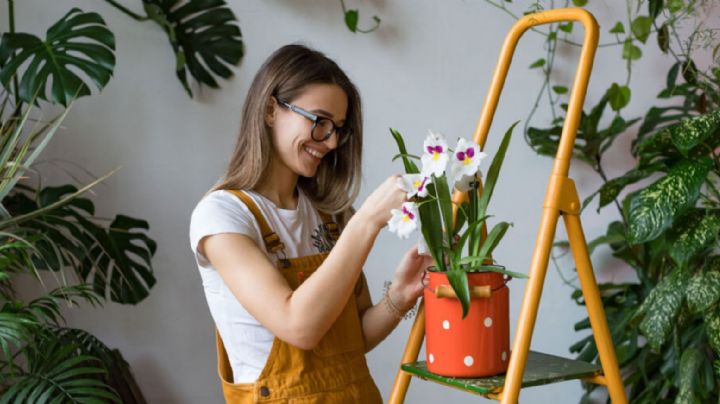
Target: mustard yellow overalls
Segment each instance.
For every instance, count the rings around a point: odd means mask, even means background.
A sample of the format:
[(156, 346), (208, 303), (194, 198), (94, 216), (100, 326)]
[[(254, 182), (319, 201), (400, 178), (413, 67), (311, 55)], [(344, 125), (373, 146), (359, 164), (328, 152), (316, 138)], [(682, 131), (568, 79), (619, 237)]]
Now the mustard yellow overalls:
[[(266, 364), (255, 383), (233, 383), (232, 370), (220, 335), (216, 331), (216, 339), (218, 358), (218, 369), (226, 402), (230, 404), (260, 403), (364, 403), (382, 403), (382, 398), (369, 372), (364, 353), (364, 341), (355, 296), (351, 295), (343, 311), (316, 348), (306, 351), (293, 346), (275, 337)], [(325, 252), (308, 256), (279, 260), (277, 267), (293, 290), (318, 268), (329, 253)], [(268, 251), (279, 251), (282, 247), (279, 237), (271, 230), (259, 209), (250, 197), (243, 191), (231, 191), (240, 198), (252, 212), (260, 227)], [(338, 235), (337, 227), (330, 217), (320, 212), (324, 225), (335, 241)]]

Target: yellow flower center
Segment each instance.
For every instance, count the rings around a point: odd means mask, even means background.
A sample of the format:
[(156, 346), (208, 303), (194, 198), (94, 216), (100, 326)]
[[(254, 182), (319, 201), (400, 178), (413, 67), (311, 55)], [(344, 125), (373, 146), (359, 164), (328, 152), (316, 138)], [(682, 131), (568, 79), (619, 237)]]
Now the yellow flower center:
[(405, 222), (411, 221), (410, 220), (410, 219), (409, 215), (403, 215), (402, 221)]
[(463, 160), (463, 164), (466, 165), (468, 165), (472, 163), (472, 158), (468, 157), (467, 157)]
[(440, 157), (440, 153), (436, 152), (434, 152), (432, 157), (433, 161), (438, 161)]
[(422, 185), (422, 181), (416, 180), (413, 184), (414, 188), (418, 188)]

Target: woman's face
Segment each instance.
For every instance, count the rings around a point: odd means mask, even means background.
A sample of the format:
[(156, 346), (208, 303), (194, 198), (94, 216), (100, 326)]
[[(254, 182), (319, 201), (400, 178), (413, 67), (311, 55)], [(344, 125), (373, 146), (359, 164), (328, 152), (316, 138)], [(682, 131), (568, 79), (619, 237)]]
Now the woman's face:
[[(314, 176), (323, 158), (331, 151), (337, 147), (337, 137), (335, 133), (323, 142), (312, 140), (311, 133), (313, 122), (309, 119), (276, 102), (275, 101), (273, 113), (268, 122), (271, 127), (275, 161), (281, 164), (296, 174), (305, 177), (310, 177)], [(331, 119), (339, 127), (345, 125), (348, 103), (347, 94), (336, 84), (313, 84), (308, 86), (301, 95), (287, 102), (320, 117)]]

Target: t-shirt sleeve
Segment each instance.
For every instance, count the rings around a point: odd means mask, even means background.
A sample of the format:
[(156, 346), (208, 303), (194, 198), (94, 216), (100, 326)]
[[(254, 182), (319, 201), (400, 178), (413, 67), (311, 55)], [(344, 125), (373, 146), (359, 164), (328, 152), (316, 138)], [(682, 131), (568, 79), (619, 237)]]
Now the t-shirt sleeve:
[(237, 233), (249, 236), (259, 245), (258, 232), (254, 218), (248, 208), (238, 199), (225, 191), (216, 191), (209, 194), (200, 201), (192, 212), (190, 223), (190, 244), (199, 266), (206, 267), (210, 265), (206, 257), (198, 251), (198, 243), (206, 236), (225, 233)]

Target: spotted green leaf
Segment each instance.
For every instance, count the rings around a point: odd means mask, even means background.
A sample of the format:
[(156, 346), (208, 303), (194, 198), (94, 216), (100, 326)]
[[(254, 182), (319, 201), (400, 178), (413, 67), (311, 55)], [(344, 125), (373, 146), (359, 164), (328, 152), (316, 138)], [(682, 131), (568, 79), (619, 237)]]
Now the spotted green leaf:
[(720, 310), (713, 310), (708, 313), (705, 317), (706, 331), (710, 345), (716, 354), (720, 355)]
[(660, 281), (643, 303), (639, 310), (644, 316), (639, 326), (640, 331), (647, 339), (652, 349), (659, 352), (667, 339), (670, 332), (678, 316), (683, 301), (685, 289), (688, 282), (688, 276), (686, 272), (680, 269), (676, 269)]
[(675, 400), (675, 404), (693, 404), (698, 402), (698, 398), (695, 394), (693, 387), (693, 382), (695, 379), (700, 366), (703, 361), (703, 355), (696, 347), (690, 347), (683, 352), (680, 360), (678, 385), (679, 389), (679, 393)]
[(698, 313), (706, 311), (717, 302), (720, 297), (720, 272), (713, 271), (701, 272), (693, 276), (689, 282), (686, 291), (686, 296), (688, 307), (693, 313)]
[(671, 245), (669, 254), (678, 265), (685, 265), (695, 256), (702, 252), (712, 245), (720, 231), (720, 215), (717, 211), (711, 210), (695, 209), (688, 214), (680, 218), (673, 228), (670, 237)]
[(720, 109), (697, 117), (686, 119), (666, 129), (676, 148), (686, 157), (689, 151), (704, 141), (710, 136), (717, 132), (720, 128)]
[(600, 199), (598, 209), (603, 207), (614, 201), (623, 189), (627, 186), (643, 179), (655, 173), (661, 168), (658, 164), (640, 169), (634, 169), (621, 176), (608, 181), (599, 189)]
[(674, 166), (667, 175), (645, 188), (628, 195), (624, 202), (624, 214), (628, 221), (628, 239), (631, 244), (637, 244), (654, 239), (664, 232), (673, 222), (689, 208), (694, 205), (699, 196), (700, 189), (712, 165), (711, 159), (705, 157), (697, 160), (684, 160)]

